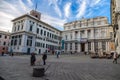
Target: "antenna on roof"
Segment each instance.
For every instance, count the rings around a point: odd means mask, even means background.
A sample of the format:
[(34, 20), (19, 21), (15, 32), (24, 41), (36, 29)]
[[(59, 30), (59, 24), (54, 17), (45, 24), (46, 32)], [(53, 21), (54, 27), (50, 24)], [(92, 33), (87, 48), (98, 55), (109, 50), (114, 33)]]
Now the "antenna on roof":
[(37, 9), (37, 4), (38, 0), (36, 0), (35, 8), (35, 12)]

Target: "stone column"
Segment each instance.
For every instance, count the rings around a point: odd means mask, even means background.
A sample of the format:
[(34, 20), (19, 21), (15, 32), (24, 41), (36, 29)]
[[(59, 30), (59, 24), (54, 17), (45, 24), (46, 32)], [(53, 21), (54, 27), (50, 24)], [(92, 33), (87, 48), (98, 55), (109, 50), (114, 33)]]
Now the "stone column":
[(78, 31), (78, 37), (77, 37), (80, 42), (80, 31)]
[(27, 37), (24, 33), (22, 36), (21, 42), (21, 46), (24, 46), (25, 47), (27, 43)]
[(81, 42), (79, 45), (80, 53), (81, 51)]
[(72, 34), (73, 40), (75, 40), (75, 31), (73, 31)]
[(92, 34), (91, 39), (94, 39), (94, 29), (91, 29), (91, 36)]
[(86, 41), (85, 46), (85, 51), (88, 52), (88, 43)]
[(21, 52), (26, 52), (27, 50), (27, 45), (26, 47), (27, 41), (27, 35), (23, 34), (21, 40)]
[(86, 39), (88, 35), (87, 34), (87, 30), (85, 30), (85, 37)]
[(70, 43), (67, 43), (67, 52), (70, 51)]
[(81, 50), (80, 43), (78, 43), (78, 50), (76, 51), (80, 52)]
[(108, 46), (109, 48), (107, 41), (106, 43), (106, 47), (105, 45), (106, 51), (108, 51)]
[(72, 51), (75, 51), (75, 42), (73, 42), (72, 45)]
[(28, 31), (29, 31), (29, 25), (30, 27), (29, 21), (26, 17), (23, 27), (23, 30)]
[(95, 52), (94, 47), (94, 42), (92, 42), (92, 52)]
[(106, 49), (107, 52), (110, 51), (110, 46), (108, 41), (106, 43), (108, 44), (106, 45), (107, 51)]

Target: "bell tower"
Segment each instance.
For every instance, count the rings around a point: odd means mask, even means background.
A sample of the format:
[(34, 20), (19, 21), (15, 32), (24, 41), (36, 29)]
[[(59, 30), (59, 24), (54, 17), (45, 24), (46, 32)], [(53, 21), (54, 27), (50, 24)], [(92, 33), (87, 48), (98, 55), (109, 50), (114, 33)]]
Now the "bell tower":
[(36, 11), (37, 10), (31, 10), (30, 12), (30, 16), (31, 15), (35, 17), (40, 20), (41, 16), (41, 13)]

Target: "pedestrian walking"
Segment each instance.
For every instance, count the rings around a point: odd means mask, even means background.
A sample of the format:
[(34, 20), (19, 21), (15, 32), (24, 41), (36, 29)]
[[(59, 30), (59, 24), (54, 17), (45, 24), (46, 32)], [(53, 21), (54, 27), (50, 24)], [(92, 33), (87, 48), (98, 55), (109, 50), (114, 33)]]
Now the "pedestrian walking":
[(45, 52), (42, 57), (43, 63), (43, 65), (46, 65), (47, 54)]
[(60, 52), (61, 51), (57, 50), (56, 53), (57, 58), (59, 58)]
[(2, 53), (2, 56), (4, 56), (4, 53)]
[(31, 53), (31, 59), (30, 57), (31, 61), (30, 59), (31, 63), (30, 61), (32, 67), (33, 66), (35, 65), (36, 58), (35, 53)]
[(12, 53), (11, 56), (14, 56), (14, 53)]
[(115, 62), (117, 65), (117, 59), (118, 55), (117, 52), (114, 52), (113, 57), (113, 64)]
[(72, 50), (70, 53), (72, 54)]

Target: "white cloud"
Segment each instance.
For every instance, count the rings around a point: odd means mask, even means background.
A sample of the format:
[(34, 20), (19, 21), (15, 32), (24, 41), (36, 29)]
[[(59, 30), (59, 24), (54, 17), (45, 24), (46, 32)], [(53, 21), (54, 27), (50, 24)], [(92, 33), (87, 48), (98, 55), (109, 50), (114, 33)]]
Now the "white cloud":
[(5, 13), (0, 11), (0, 16), (1, 16), (11, 19), (15, 17), (10, 14)]
[(27, 0), (27, 1), (31, 7), (33, 4), (31, 0)]
[(69, 2), (65, 5), (64, 12), (66, 17), (68, 18), (70, 16), (71, 10), (70, 12), (71, 3)]
[(12, 24), (9, 18), (6, 18), (3, 16), (4, 17), (0, 16), (1, 17), (0, 22), (0, 30), (9, 31), (11, 32), (12, 28), (11, 24), (12, 26)]
[(0, 22), (0, 29), (7, 31), (9, 30), (10, 32), (12, 29), (12, 24), (11, 20), (14, 19), (14, 18), (19, 16), (25, 13), (28, 9), (25, 5), (21, 0), (17, 1), (12, 2), (14, 1), (8, 2), (3, 0), (2, 2), (1, 0), (0, 8), (1, 6), (0, 11), (0, 19), (1, 17)]
[(1, 7), (0, 10), (3, 9), (2, 11), (8, 10), (9, 12), (14, 13), (12, 12), (19, 14), (21, 14), (21, 12), (15, 7), (19, 5), (15, 4), (11, 4), (5, 1), (0, 2), (3, 4), (0, 4)]
[(86, 11), (86, 7), (87, 5), (86, 4), (86, 0), (84, 0), (79, 7), (80, 8), (76, 11), (78, 12), (76, 16), (76, 18), (78, 18), (83, 17)]
[(23, 0), (19, 0), (20, 6), (24, 12), (28, 12), (30, 9), (21, 1)]
[(101, 0), (95, 0), (94, 5), (98, 4)]
[(63, 28), (63, 24), (66, 23), (66, 20), (63, 20), (56, 18), (43, 14), (42, 13), (41, 20), (55, 27), (57, 27), (57, 26), (61, 28)]
[(99, 3), (103, 0), (88, 0), (87, 2), (89, 6), (90, 4), (90, 7), (93, 7), (99, 4), (101, 5), (101, 3)]
[(56, 4), (54, 8), (56, 12), (59, 16), (60, 18), (62, 16), (61, 12), (58, 6)]
[(49, 5), (51, 5), (49, 6), (54, 5), (53, 8), (54, 6), (55, 12), (60, 16), (58, 17), (62, 17), (62, 14), (59, 7), (57, 3), (57, 0), (49, 0)]

